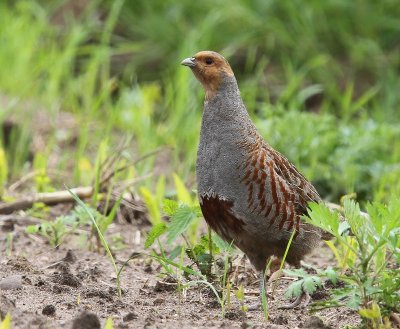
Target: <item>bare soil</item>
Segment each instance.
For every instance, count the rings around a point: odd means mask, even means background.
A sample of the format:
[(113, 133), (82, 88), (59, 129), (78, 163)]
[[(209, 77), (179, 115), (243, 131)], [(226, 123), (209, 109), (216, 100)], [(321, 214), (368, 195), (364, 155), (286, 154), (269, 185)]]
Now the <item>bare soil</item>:
[[(144, 254), (130, 261), (122, 275), (122, 297), (118, 297), (116, 290), (116, 277), (108, 257), (102, 252), (89, 252), (87, 243), (76, 234), (67, 238), (59, 248), (52, 248), (42, 237), (24, 233), (26, 223), (19, 219), (20, 225), (2, 225), (0, 220), (0, 247), (0, 316), (4, 317), (7, 312), (11, 312), (13, 328), (103, 328), (107, 318), (113, 317), (114, 328), (288, 328), (343, 328), (347, 325), (358, 325), (358, 316), (347, 309), (327, 309), (311, 315), (307, 308), (298, 308), (291, 310), (280, 310), (279, 307), (289, 302), (283, 295), (290, 281), (280, 280), (273, 298), (269, 295), (269, 321), (265, 322), (261, 310), (243, 312), (240, 308), (240, 303), (232, 292), (230, 307), (222, 318), (221, 309), (213, 293), (205, 286), (193, 286), (180, 293), (174, 281), (162, 274), (162, 270), (159, 264)], [(149, 253), (143, 246), (145, 233), (150, 228), (144, 221), (130, 223), (113, 223), (107, 232), (109, 240), (117, 234), (122, 235), (126, 248), (114, 252), (119, 266), (127, 259), (132, 252)], [(238, 256), (233, 263), (232, 280), (245, 284), (245, 304), (250, 305), (258, 300), (258, 284), (257, 277), (249, 263)], [(327, 249), (322, 246), (304, 261), (319, 268), (323, 268), (328, 264), (334, 264), (334, 260)], [(12, 247), (7, 243), (6, 234), (12, 234)], [(313, 300), (325, 297), (321, 292), (313, 296)]]

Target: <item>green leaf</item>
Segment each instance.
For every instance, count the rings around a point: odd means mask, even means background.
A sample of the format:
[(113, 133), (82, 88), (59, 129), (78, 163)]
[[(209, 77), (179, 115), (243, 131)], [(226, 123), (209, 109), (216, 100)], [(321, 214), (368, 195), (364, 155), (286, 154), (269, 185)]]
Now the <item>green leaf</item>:
[(173, 260), (179, 256), (181, 255), (183, 246), (181, 245), (177, 245), (176, 247), (172, 249), (170, 253), (168, 254), (168, 258), (171, 260)]
[(351, 294), (350, 298), (347, 303), (346, 306), (350, 308), (355, 310), (358, 309), (361, 303), (361, 297), (354, 293), (352, 294)]
[(323, 230), (328, 232), (335, 236), (339, 236), (339, 226), (340, 222), (339, 215), (336, 211), (333, 211), (323, 204), (313, 203), (309, 203), (309, 207), (308, 216), (301, 217), (307, 222), (313, 225), (323, 229)]
[(363, 234), (362, 232), (369, 221), (365, 220), (364, 217), (361, 216), (360, 211), (359, 205), (354, 200), (346, 198), (344, 201), (344, 211), (345, 217), (347, 220), (349, 224), (354, 235), (359, 236)]
[(175, 213), (171, 218), (170, 224), (168, 228), (167, 243), (169, 244), (177, 238), (181, 234), (186, 231), (189, 226), (197, 219), (197, 212), (195, 208), (185, 205), (180, 207), (179, 207)]
[(377, 302), (373, 302), (370, 307), (372, 308), (364, 308), (359, 310), (359, 314), (363, 317), (371, 320), (380, 319), (381, 317), (381, 313), (379, 307), (376, 303)]
[(342, 236), (345, 234), (343, 233), (349, 232), (350, 228), (351, 230), (349, 223), (346, 221), (341, 221), (339, 225), (338, 232), (339, 235)]
[(387, 239), (389, 245), (395, 252), (397, 249), (397, 255), (400, 255), (400, 253), (398, 250), (399, 246), (400, 228), (400, 227), (395, 229), (394, 229), (389, 232)]
[(185, 273), (193, 275), (197, 277), (204, 278), (204, 277), (201, 273), (196, 271), (189, 267), (175, 262), (168, 258), (159, 256), (155, 254), (151, 255), (151, 256), (160, 262), (164, 262), (175, 267), (180, 269), (184, 271)]
[(8, 175), (8, 167), (7, 163), (6, 154), (0, 143), (0, 199), (2, 198), (4, 190), (4, 187), (7, 181)]
[(157, 224), (161, 222), (161, 215), (158, 203), (157, 204), (157, 199), (153, 195), (149, 189), (145, 187), (140, 187), (140, 192), (142, 196), (150, 215), (150, 220), (153, 225)]
[(236, 297), (239, 301), (243, 301), (245, 297), (244, 291), (244, 287), (242, 283), (235, 292), (234, 291)]
[(298, 268), (300, 269), (293, 269), (291, 270), (287, 269), (283, 270), (285, 274), (294, 277), (299, 277), (303, 278), (309, 276), (309, 274), (302, 268)]
[(177, 211), (178, 207), (179, 207), (178, 202), (175, 201), (170, 199), (164, 199), (163, 202), (163, 211), (166, 215), (171, 216), (173, 216), (176, 211)]
[(361, 95), (357, 101), (354, 101), (351, 107), (352, 107), (353, 111), (359, 110), (361, 108), (368, 102), (378, 93), (382, 86), (376, 85), (369, 89), (363, 94)]
[[(0, 324), (0, 329), (11, 329), (11, 317), (9, 313), (7, 313), (4, 319)], [(1, 321), (1, 317), (0, 319)]]
[(155, 191), (155, 197), (157, 201), (157, 202), (159, 205), (162, 201), (165, 195), (165, 176), (163, 175), (161, 175), (158, 180), (156, 186)]
[(232, 244), (227, 242), (220, 237), (220, 236), (213, 232), (212, 237), (213, 242), (219, 250), (230, 252), (234, 249), (232, 246)]
[(296, 297), (300, 296), (301, 295), (303, 291), (302, 288), (303, 280), (299, 280), (290, 284), (285, 294), (285, 296), (289, 298)]
[(302, 286), (305, 292), (312, 294), (313, 293), (317, 290), (317, 287), (321, 287), (322, 285), (321, 280), (319, 277), (315, 276), (311, 276), (303, 279), (303, 281), (304, 281)]
[(204, 245), (200, 244), (196, 244), (193, 248), (193, 253), (194, 251), (195, 256), (198, 256), (205, 253), (206, 251), (206, 247)]
[(210, 254), (206, 253), (204, 253), (199, 255), (198, 254), (197, 263), (199, 269), (203, 275), (207, 275), (207, 276), (211, 275), (211, 271), (212, 265), (213, 260)]
[(145, 242), (144, 247), (146, 249), (150, 247), (158, 237), (159, 237), (167, 230), (167, 226), (164, 222), (160, 222), (160, 223), (154, 225), (148, 234)]
[(361, 309), (358, 311), (362, 318), (363, 317), (369, 319), (377, 319), (379, 315), (379, 313), (373, 310), (369, 309)]
[(193, 202), (189, 191), (188, 190), (185, 186), (183, 182), (180, 178), (179, 176), (174, 173), (173, 176), (174, 182), (176, 189), (177, 197), (179, 202), (184, 203), (190, 205), (192, 205)]
[(329, 267), (322, 273), (326, 275), (331, 282), (335, 285), (337, 283), (338, 279), (338, 274), (333, 268)]
[[(209, 235), (207, 234), (203, 235), (202, 235), (200, 239), (200, 243), (205, 249), (209, 251), (210, 246)], [(212, 250), (210, 251), (214, 254), (219, 254), (221, 251), (219, 247), (217, 246), (213, 237), (212, 235), (211, 248)]]
[(29, 234), (33, 234), (38, 232), (39, 231), (39, 227), (36, 225), (30, 225), (26, 227), (25, 232)]
[(114, 329), (113, 322), (112, 318), (110, 317), (108, 318), (107, 318), (104, 329)]

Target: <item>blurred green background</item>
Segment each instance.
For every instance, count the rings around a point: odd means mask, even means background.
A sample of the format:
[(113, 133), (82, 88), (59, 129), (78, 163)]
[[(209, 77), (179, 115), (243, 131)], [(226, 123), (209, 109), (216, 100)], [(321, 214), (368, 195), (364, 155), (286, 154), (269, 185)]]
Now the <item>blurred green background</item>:
[(31, 189), (43, 191), (59, 187), (88, 184), (94, 180), (96, 162), (112, 155), (123, 140), (133, 138), (119, 161), (129, 162), (160, 147), (162, 152), (137, 164), (119, 180), (148, 176), (135, 186), (144, 185), (152, 191), (160, 175), (165, 175), (169, 187), (173, 171), (178, 174), (190, 188), (195, 188), (194, 172), (203, 96), (203, 91), (189, 70), (179, 65), (181, 60), (201, 50), (210, 49), (221, 53), (230, 61), (249, 112), (266, 140), (298, 166), (326, 199), (336, 201), (344, 194), (356, 192), (359, 200), (384, 200), (400, 192), (400, 8), (398, 0), (325, 0), (294, 0), (174, 1), (170, 0), (104, 1), (76, 0), (56, 1), (2, 1), (0, 5), (0, 120), (3, 124), (3, 150), (0, 154), (0, 183), (4, 188), (34, 170), (34, 183)]

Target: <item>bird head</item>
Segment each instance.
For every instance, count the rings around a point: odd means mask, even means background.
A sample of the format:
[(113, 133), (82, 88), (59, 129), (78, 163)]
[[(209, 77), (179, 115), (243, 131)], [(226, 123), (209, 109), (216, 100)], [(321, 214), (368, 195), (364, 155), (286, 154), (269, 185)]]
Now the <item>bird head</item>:
[(213, 51), (200, 51), (192, 57), (184, 59), (181, 63), (182, 65), (187, 66), (191, 69), (196, 77), (204, 87), (206, 94), (206, 99), (211, 99), (218, 91), (223, 83), (235, 76), (227, 60), (221, 55)]

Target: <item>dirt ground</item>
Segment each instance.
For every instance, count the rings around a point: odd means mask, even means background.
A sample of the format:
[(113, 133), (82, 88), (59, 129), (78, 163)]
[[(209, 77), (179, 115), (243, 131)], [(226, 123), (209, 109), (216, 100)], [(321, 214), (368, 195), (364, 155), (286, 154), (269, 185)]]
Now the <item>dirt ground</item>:
[[(115, 328), (292, 328), (343, 328), (347, 325), (358, 325), (358, 316), (347, 309), (327, 309), (312, 315), (305, 307), (292, 310), (279, 310), (279, 306), (289, 303), (283, 296), (289, 281), (281, 280), (275, 293), (274, 299), (269, 298), (269, 321), (265, 322), (261, 311), (241, 312), (239, 302), (232, 293), (230, 309), (226, 311), (225, 319), (221, 315), (221, 310), (215, 296), (205, 286), (193, 286), (182, 293), (176, 290), (176, 286), (160, 274), (161, 269), (158, 263), (144, 255), (132, 260), (122, 275), (123, 296), (119, 298), (116, 293), (116, 277), (108, 257), (103, 254), (89, 251), (87, 245), (83, 245), (77, 235), (69, 237), (58, 249), (53, 248), (41, 237), (25, 233), (25, 222), (19, 218), (11, 227), (0, 222), (0, 314), (3, 318), (8, 311), (12, 315), (12, 328), (103, 328), (107, 318), (112, 317)], [(122, 264), (132, 252), (143, 252), (144, 237), (150, 227), (143, 222), (130, 224), (126, 223), (113, 223), (108, 230), (108, 238), (119, 233), (127, 245), (125, 249), (115, 252), (118, 265)], [(256, 275), (247, 260), (244, 267), (240, 267), (240, 275), (245, 285), (245, 304), (250, 305), (258, 300), (258, 284)], [(322, 246), (305, 260), (306, 263), (322, 268), (328, 264), (334, 264), (334, 260), (327, 249)], [(6, 228), (13, 236), (12, 249), (6, 242)], [(240, 256), (233, 263), (233, 269), (244, 263)]]

